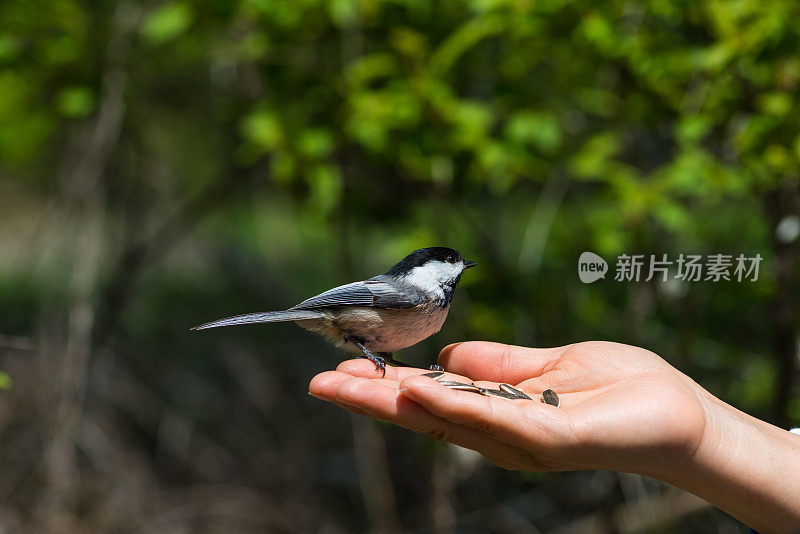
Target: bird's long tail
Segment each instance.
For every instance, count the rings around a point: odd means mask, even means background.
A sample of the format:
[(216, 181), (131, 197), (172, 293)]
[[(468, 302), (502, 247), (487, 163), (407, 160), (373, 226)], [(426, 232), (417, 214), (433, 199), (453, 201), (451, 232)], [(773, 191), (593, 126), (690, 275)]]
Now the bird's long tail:
[(274, 322), (293, 321), (315, 319), (319, 319), (325, 316), (324, 312), (313, 310), (289, 310), (285, 311), (279, 311), (255, 313), (248, 314), (225, 318), (196, 326), (191, 328), (191, 330), (201, 330), (218, 327), (244, 324)]

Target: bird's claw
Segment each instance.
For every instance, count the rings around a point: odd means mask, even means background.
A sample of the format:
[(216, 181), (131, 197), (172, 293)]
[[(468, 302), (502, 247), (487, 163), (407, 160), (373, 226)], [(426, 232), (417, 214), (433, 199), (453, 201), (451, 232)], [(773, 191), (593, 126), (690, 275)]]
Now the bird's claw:
[(376, 371), (381, 371), (382, 377), (385, 377), (386, 371), (386, 363), (384, 359), (373, 354), (371, 352), (365, 351), (365, 354), (356, 356), (357, 359), (367, 359), (373, 363), (376, 367)]

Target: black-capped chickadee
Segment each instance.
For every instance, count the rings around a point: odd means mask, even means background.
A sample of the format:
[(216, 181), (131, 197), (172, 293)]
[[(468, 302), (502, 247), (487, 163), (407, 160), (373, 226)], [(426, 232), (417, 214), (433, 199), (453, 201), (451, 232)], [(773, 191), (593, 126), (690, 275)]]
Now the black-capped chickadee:
[(337, 346), (372, 361), (385, 375), (385, 364), (407, 365), (392, 358), (392, 353), (416, 344), (440, 330), (447, 316), (455, 288), (464, 270), (476, 266), (475, 262), (465, 260), (457, 250), (444, 247), (430, 247), (414, 251), (385, 273), (363, 281), (355, 282), (331, 289), (304, 301), (288, 310), (248, 314), (222, 319), (193, 327), (192, 331), (217, 327), (253, 323), (293, 321), (305, 329), (321, 334)]

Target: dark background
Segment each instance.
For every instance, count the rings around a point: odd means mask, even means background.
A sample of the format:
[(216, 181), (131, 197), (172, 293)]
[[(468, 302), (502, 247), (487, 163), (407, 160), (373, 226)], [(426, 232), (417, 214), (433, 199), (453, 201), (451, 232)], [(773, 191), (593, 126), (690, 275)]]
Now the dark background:
[[(797, 376), (798, 174), (800, 167), (798, 3), (791, 1), (552, 1), (205, 0), (166, 2), (50, 0), (0, 2), (0, 371), (0, 529), (4, 532), (610, 532), (744, 532), (733, 519), (684, 493), (647, 478), (606, 472), (540, 474), (505, 472), (473, 453), (345, 413), (305, 394), (312, 375), (336, 365), (342, 355), (294, 325), (250, 326), (190, 334), (189, 326), (228, 315), (288, 307), (326, 288), (382, 272), (413, 249), (434, 244), (455, 247), (480, 264), (464, 276), (444, 330), (401, 356), (427, 366), (446, 343), (474, 338), (541, 347), (602, 338), (651, 348), (723, 400), (783, 427), (800, 423)], [(614, 263), (621, 254), (762, 254), (757, 282), (615, 282)], [(577, 277), (577, 257), (592, 250), (611, 263), (607, 278), (586, 286)]]

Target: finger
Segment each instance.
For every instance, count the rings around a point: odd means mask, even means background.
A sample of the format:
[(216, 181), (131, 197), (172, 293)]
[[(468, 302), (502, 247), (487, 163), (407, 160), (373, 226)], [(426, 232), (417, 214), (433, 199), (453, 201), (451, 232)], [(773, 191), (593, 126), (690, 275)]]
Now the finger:
[[(365, 359), (354, 359), (341, 362), (335, 370), (355, 376), (367, 378), (381, 378), (381, 373), (375, 371), (375, 365), (371, 362)], [(432, 372), (431, 370), (412, 367), (393, 367), (387, 366), (384, 378), (388, 380), (395, 380), (399, 382), (410, 376), (417, 376)], [(451, 373), (445, 373), (440, 380), (448, 380), (472, 382), (471, 378), (464, 376)]]
[(468, 376), (474, 379), (516, 384), (544, 372), (550, 364), (560, 357), (567, 347), (545, 348), (531, 348), (479, 341), (472, 341), (453, 344), (446, 347), (441, 351), (438, 363), (451, 372)]
[(474, 429), (492, 436), (499, 440), (523, 449), (549, 450), (554, 451), (568, 442), (568, 421), (564, 412), (555, 407), (526, 400), (511, 401), (478, 395), (470, 392), (451, 390), (423, 377), (410, 377), (401, 383), (400, 392), (418, 403), (434, 415), (447, 421)]
[[(343, 361), (337, 366), (337, 370), (343, 372), (350, 374), (354, 376), (359, 376), (367, 378), (382, 378), (382, 373), (373, 362), (363, 358), (353, 359)], [(385, 371), (383, 378), (398, 380), (401, 369), (404, 373), (419, 374), (426, 372), (425, 370), (418, 368), (404, 368), (394, 367), (387, 365)]]
[[(339, 387), (345, 381), (354, 378), (350, 374), (338, 371), (326, 371), (315, 376), (311, 381), (309, 385), (309, 394), (320, 399), (331, 401), (335, 401)], [(399, 385), (399, 381), (388, 379), (370, 379), (373, 381), (387, 388), (397, 392)]]
[(523, 450), (495, 439), (483, 432), (447, 421), (437, 417), (406, 396), (401, 395), (396, 391), (368, 379), (352, 377), (340, 384), (335, 403), (353, 412), (365, 414), (374, 418), (385, 420), (419, 433), (427, 435), (439, 441), (445, 441), (480, 452), (496, 464), (509, 469), (542, 469), (543, 467), (533, 463), (532, 457)]
[[(339, 384), (348, 378), (355, 376), (366, 378), (385, 385), (395, 390), (399, 389), (400, 381), (392, 378), (380, 379), (372, 378), (372, 373), (357, 364), (358, 360), (351, 360), (357, 365), (350, 365), (340, 364), (336, 371), (330, 371), (318, 374), (312, 381), (309, 387), (309, 393), (313, 396), (335, 402), (334, 396)], [(444, 373), (435, 380), (443, 384), (447, 381), (456, 382), (466, 385), (468, 384), (487, 389), (500, 389), (500, 384), (487, 381), (473, 381), (469, 378), (448, 373)], [(404, 369), (399, 370), (400, 378), (404, 379), (410, 376), (423, 376), (431, 371), (416, 369)], [(528, 389), (528, 393), (533, 394), (530, 388), (518, 386), (521, 390)]]
[(341, 382), (351, 376), (337, 371), (325, 371), (314, 376), (309, 384), (309, 394), (317, 398), (330, 401), (336, 398), (336, 393)]

